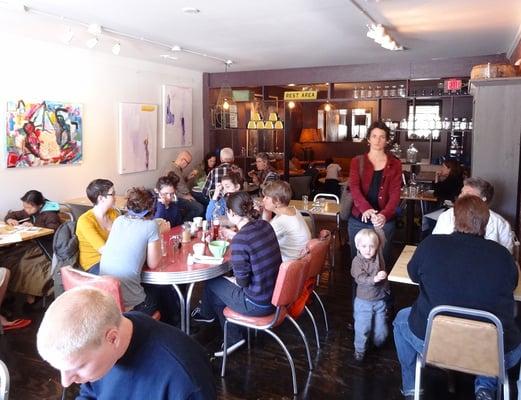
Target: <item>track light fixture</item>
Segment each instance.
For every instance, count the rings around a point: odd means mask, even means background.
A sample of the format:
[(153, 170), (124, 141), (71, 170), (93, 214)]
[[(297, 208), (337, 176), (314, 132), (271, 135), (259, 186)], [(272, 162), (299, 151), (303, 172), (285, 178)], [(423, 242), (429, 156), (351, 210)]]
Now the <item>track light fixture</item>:
[(395, 40), (390, 36), (384, 27), (380, 24), (372, 24), (368, 26), (367, 38), (368, 37), (372, 39), (382, 47), (388, 50), (394, 51), (398, 51), (405, 50), (403, 46), (397, 44)]

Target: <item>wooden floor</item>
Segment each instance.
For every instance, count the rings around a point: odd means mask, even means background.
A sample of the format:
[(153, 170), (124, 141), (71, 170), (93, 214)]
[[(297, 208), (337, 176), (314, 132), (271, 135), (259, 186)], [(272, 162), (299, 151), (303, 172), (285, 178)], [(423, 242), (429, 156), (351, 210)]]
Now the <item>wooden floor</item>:
[[(353, 361), (353, 342), (351, 292), (351, 281), (346, 270), (348, 252), (341, 250), (338, 255), (338, 264), (330, 279), (325, 273), (321, 282), (320, 293), (325, 302), (329, 317), (330, 329), (326, 334), (317, 304), (311, 306), (318, 319), (321, 337), (321, 349), (317, 351), (310, 324), (306, 316), (299, 322), (310, 342), (315, 369), (309, 373), (301, 339), (290, 325), (284, 325), (277, 331), (287, 344), (296, 364), (299, 392), (298, 399), (345, 399), (362, 400), (401, 399), (400, 388), (401, 381), (400, 370), (392, 338), (380, 349), (370, 351), (362, 365)], [(229, 357), (226, 379), (220, 379), (220, 359), (211, 359), (220, 399), (293, 399), (290, 370), (283, 352), (272, 338), (260, 333), (252, 342), (251, 351), (244, 347)], [(11, 373), (11, 399), (29, 400), (60, 399), (62, 393), (58, 373), (39, 358), (35, 346), (35, 334), (43, 312), (39, 310), (24, 314), (34, 319), (32, 326), (23, 330), (6, 333), (0, 340), (0, 353)], [(454, 399), (473, 399), (473, 378), (462, 374), (456, 374), (456, 395), (449, 395), (447, 388), (447, 375), (438, 369), (427, 369), (425, 375), (425, 400)], [(400, 284), (392, 284), (396, 310), (411, 304), (416, 296), (417, 287)], [(209, 355), (216, 350), (222, 340), (222, 334), (216, 329), (202, 329), (193, 336), (208, 349)], [(78, 388), (73, 387), (67, 390), (67, 398), (72, 399)], [(393, 252), (398, 255), (402, 247), (396, 246)]]

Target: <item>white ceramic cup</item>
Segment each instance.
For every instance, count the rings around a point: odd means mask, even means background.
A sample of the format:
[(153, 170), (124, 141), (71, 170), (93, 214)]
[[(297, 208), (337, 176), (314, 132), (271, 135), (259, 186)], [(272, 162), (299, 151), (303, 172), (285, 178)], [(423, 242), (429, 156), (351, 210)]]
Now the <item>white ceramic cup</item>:
[(200, 256), (204, 254), (205, 248), (205, 244), (203, 243), (197, 243), (193, 245), (193, 251), (195, 256)]
[(193, 219), (193, 223), (198, 227), (196, 228), (200, 228), (202, 226), (202, 222), (203, 218), (201, 217), (194, 217)]

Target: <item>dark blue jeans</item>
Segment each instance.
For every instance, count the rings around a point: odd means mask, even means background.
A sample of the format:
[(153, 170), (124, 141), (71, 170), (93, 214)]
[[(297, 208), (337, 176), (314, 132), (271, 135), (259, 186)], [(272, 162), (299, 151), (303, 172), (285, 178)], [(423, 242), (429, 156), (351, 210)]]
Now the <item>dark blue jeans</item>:
[[(223, 329), (225, 319), (223, 313), (224, 307), (229, 307), (239, 313), (250, 316), (265, 316), (272, 313), (276, 310), (272, 305), (266, 306), (260, 306), (251, 302), (247, 297), (242, 287), (235, 284), (223, 277), (218, 277), (206, 282), (203, 294), (201, 313), (207, 317), (217, 317)], [(243, 338), (242, 332), (239, 326), (233, 324), (229, 324), (228, 329), (229, 346), (235, 343)]]

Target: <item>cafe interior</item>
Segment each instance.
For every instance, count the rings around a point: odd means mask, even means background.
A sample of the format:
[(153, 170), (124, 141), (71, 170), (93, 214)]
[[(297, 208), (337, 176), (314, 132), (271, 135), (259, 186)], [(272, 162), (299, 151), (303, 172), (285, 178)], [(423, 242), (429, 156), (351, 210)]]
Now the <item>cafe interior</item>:
[[(162, 258), (178, 254), (186, 272), (178, 281), (161, 280), (155, 271), (144, 269), (142, 282), (176, 288), (181, 314), (175, 325), (206, 350), (218, 399), (404, 399), (489, 399), (475, 394), (474, 379), (485, 365), (496, 362), (493, 374), (510, 389), (497, 390), (499, 398), (518, 398), (519, 361), (505, 372), (502, 329), (494, 330), (493, 355), (470, 360), (473, 368), (463, 365), (474, 351), (462, 346), (477, 332), (440, 325), (442, 339), (457, 337), (455, 349), (448, 339), (437, 344), (434, 326), (428, 348), (439, 355), (418, 354), (422, 385), (407, 393), (392, 326), (397, 312), (414, 304), (425, 285), (407, 273), (407, 265), (428, 238), (441, 212), (452, 207), (466, 178), (481, 178), (494, 186), (490, 207), (509, 226), (511, 262), (519, 268), (521, 162), (521, 2), (517, 0), (326, 0), (321, 2), (306, 0), (247, 2), (197, 0), (181, 2), (119, 0), (111, 1), (0, 0), (0, 42), (4, 51), (0, 80), (6, 131), (2, 149), (0, 216), (21, 208), (20, 196), (33, 188), (61, 205), (60, 212), (73, 221), (91, 207), (84, 188), (95, 178), (113, 181), (117, 209), (126, 214), (125, 194), (133, 187), (153, 189), (158, 178), (168, 174), (181, 151), (188, 151), (193, 159), (182, 171), (188, 175), (208, 153), (218, 157), (223, 148), (233, 149), (233, 163), (244, 171), (244, 189), (262, 203), (263, 186), (250, 178), (261, 153), (268, 157), (270, 169), (292, 188), (291, 204), (306, 220), (312, 237), (322, 242), (327, 229), (328, 247), (311, 282), (316, 293), (303, 301), (308, 306), (295, 317), (305, 339), (288, 321), (272, 328), (286, 348), (260, 330), (248, 331), (248, 344), (227, 357), (225, 375), (222, 360), (213, 353), (223, 341), (223, 331), (217, 324), (208, 327), (189, 318), (191, 311), (202, 298), (206, 280), (229, 273), (230, 269), (212, 265), (212, 274), (187, 278), (194, 262), (186, 257), (195, 239), (181, 240), (185, 228), (172, 228)], [(352, 192), (353, 208), (362, 212), (355, 188), (372, 157), (358, 157), (374, 150), (371, 137), (375, 122), (385, 134), (385, 157), (399, 165), (399, 197), (389, 219), (394, 226), (384, 267), (390, 290), (385, 316), (389, 332), (386, 341), (369, 346), (359, 358), (354, 314), (359, 293), (351, 273), (355, 237), (348, 235), (353, 216), (342, 211)], [(80, 385), (62, 387), (60, 373), (38, 355), (35, 338), (43, 316), (58, 292), (52, 290), (29, 306), (9, 288), (0, 311), (9, 318), (25, 318), (33, 321), (22, 329), (6, 329), (0, 337), (0, 358), (6, 367), (0, 383), (0, 398), (23, 399), (76, 399)], [(20, 143), (13, 127), (25, 118), (43, 126), (52, 107), (59, 108), (47, 122), (54, 127), (67, 120), (68, 146), (38, 137), (39, 159), (28, 141)], [(453, 198), (443, 197), (436, 187), (450, 160), (461, 173), (461, 184)], [(521, 330), (517, 300), (521, 301), (521, 286), (508, 296), (515, 308), (513, 320)], [(0, 229), (1, 258), (17, 245)], [(339, 167), (332, 180), (330, 173), (332, 164)], [(448, 275), (444, 285), (457, 287)], [(293, 300), (304, 292), (302, 283)]]

